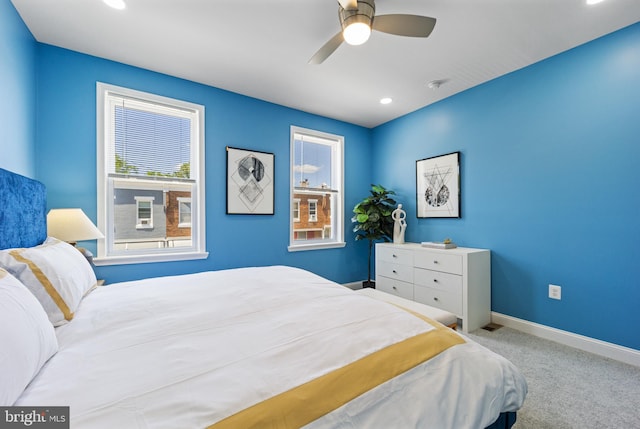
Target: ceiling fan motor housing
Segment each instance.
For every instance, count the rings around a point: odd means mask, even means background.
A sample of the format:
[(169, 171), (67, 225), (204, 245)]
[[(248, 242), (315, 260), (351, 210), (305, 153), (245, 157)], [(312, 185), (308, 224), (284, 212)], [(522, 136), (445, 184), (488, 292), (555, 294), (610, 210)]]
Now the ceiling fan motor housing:
[(358, 5), (357, 9), (344, 9), (340, 4), (339, 9), (339, 16), (343, 31), (350, 25), (354, 23), (363, 23), (367, 25), (371, 28), (372, 26), (373, 20), (375, 13), (375, 5), (374, 0), (358, 0), (357, 5)]

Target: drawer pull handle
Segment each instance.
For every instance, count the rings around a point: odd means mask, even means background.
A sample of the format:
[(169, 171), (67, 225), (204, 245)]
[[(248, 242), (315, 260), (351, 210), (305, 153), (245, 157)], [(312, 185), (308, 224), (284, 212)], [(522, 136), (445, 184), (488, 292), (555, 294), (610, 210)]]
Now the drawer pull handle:
[(437, 279), (433, 279), (433, 282), (436, 283), (439, 281)]
[(395, 270), (391, 271), (395, 274), (397, 274), (397, 271)]
[(436, 297), (434, 297), (434, 301), (438, 301), (438, 298)]
[(396, 286), (392, 286), (392, 289), (397, 290)]
[(434, 264), (438, 264), (438, 261), (436, 260), (433, 261)]
[(397, 258), (397, 255), (395, 254), (392, 255), (393, 258)]

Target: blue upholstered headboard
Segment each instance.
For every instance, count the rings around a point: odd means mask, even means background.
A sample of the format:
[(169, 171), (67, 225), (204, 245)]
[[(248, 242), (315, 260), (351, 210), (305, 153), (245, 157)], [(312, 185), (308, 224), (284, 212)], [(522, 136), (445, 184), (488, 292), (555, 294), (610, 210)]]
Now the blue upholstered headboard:
[(23, 247), (31, 247), (42, 243), (47, 238), (46, 215), (46, 189), (43, 183), (0, 168), (0, 249)]

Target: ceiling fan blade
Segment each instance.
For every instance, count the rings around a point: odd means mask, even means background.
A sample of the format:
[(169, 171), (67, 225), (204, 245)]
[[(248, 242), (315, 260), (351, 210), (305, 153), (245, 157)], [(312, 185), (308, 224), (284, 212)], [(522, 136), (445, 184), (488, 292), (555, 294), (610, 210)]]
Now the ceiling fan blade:
[(325, 60), (341, 45), (344, 39), (341, 31), (334, 36), (319, 49), (308, 62), (310, 64), (321, 64)]
[(429, 17), (405, 14), (389, 14), (387, 15), (375, 15), (373, 22), (373, 29), (379, 31), (396, 35), (414, 37), (428, 37), (431, 33), (436, 23), (436, 19)]
[(338, 3), (346, 10), (353, 10), (358, 8), (357, 4), (357, 0), (338, 0)]

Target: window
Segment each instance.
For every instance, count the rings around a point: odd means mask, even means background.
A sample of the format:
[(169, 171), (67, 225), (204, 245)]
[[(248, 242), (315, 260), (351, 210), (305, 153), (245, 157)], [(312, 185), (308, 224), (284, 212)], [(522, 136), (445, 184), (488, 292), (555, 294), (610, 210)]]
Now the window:
[(298, 198), (294, 198), (293, 203), (293, 212), (292, 216), (294, 222), (299, 222), (300, 220), (300, 199)]
[(308, 206), (309, 214), (309, 222), (316, 222), (318, 221), (317, 214), (317, 200), (311, 200), (310, 198)]
[(290, 239), (289, 251), (341, 247), (345, 246), (343, 234), (344, 229), (343, 200), (343, 155), (344, 137), (292, 126), (291, 131), (291, 188), (290, 192), (291, 204)]
[(179, 213), (178, 225), (180, 228), (191, 227), (191, 198), (187, 198), (177, 197)]
[(95, 260), (97, 265), (117, 263), (133, 263), (206, 258), (204, 202), (204, 106), (119, 87), (97, 83), (98, 226), (106, 237), (98, 241), (98, 256)]
[(137, 213), (136, 228), (140, 229), (144, 228), (149, 229), (153, 229), (153, 218), (152, 214), (153, 208), (152, 204), (153, 200), (153, 197), (135, 197), (137, 208)]

